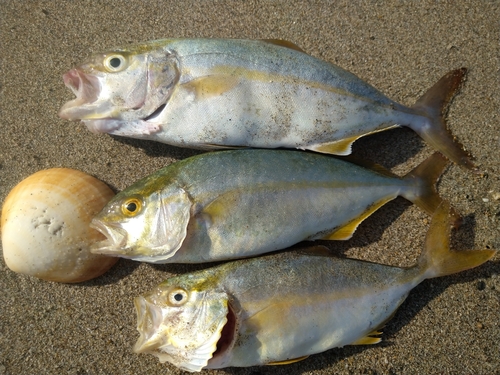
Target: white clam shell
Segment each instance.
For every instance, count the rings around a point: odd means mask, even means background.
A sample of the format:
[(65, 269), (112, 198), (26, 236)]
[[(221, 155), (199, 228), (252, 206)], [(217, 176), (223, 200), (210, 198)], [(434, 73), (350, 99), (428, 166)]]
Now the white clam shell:
[(103, 235), (88, 226), (91, 220), (114, 195), (111, 189), (104, 183), (91, 176), (79, 171), (65, 168), (54, 168), (35, 173), (18, 184), (9, 194), (4, 203), (1, 218), (1, 228), (3, 253), (6, 264), (13, 271), (34, 276), (45, 280), (72, 283), (91, 279), (105, 273), (119, 259), (90, 253), (90, 244), (104, 239)]

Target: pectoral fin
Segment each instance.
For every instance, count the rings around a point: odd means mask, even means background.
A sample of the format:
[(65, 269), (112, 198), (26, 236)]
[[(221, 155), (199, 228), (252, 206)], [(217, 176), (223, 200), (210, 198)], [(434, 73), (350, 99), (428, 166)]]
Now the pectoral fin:
[(236, 189), (236, 190), (226, 192), (221, 194), (215, 199), (204, 207), (202, 213), (205, 217), (209, 217), (211, 222), (223, 222), (229, 216), (237, 210), (238, 205), (241, 200), (242, 192)]
[(359, 224), (372, 214), (382, 206), (393, 199), (395, 198), (392, 196), (381, 200), (373, 204), (359, 216), (345, 225), (339, 228), (337, 228), (332, 232), (319, 239), (328, 240), (346, 240), (350, 239), (353, 235)]
[(183, 88), (194, 93), (197, 99), (206, 99), (215, 96), (221, 95), (235, 87), (239, 82), (238, 77), (234, 75), (226, 74), (218, 74), (214, 75), (210, 75), (197, 78), (190, 81), (182, 85)]
[(276, 361), (267, 363), (267, 365), (285, 365), (290, 364), (301, 361), (309, 357), (308, 356), (307, 354), (306, 356), (304, 356), (292, 359), (281, 361)]

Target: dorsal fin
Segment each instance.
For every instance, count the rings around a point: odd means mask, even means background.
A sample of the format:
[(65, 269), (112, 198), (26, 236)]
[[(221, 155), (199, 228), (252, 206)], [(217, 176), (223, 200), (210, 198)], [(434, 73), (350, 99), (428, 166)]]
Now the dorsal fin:
[(395, 174), (383, 166), (366, 159), (364, 159), (351, 155), (342, 157), (342, 160), (345, 160), (351, 163), (362, 167), (376, 172), (384, 176), (392, 178), (396, 178), (400, 179), (401, 177)]
[(299, 249), (298, 252), (308, 255), (313, 256), (321, 256), (325, 257), (326, 256), (330, 257), (333, 255), (332, 254), (329, 249), (325, 246), (319, 245), (318, 245), (310, 247), (304, 248)]
[(286, 40), (278, 39), (261, 39), (261, 41), (272, 44), (288, 48), (301, 52), (305, 53), (307, 53), (303, 50), (297, 45), (292, 42)]

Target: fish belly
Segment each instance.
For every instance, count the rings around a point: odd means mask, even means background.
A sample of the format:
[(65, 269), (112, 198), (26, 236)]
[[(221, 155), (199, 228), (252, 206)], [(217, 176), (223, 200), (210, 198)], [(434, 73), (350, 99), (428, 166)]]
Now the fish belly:
[(418, 278), (408, 278), (403, 269), (346, 259), (321, 258), (297, 262), (292, 261), (294, 268), (282, 265), (287, 262), (284, 258), (281, 265), (261, 263), (258, 278), (242, 282), (234, 281), (238, 286), (232, 292), (240, 310), (237, 338), (230, 354), (226, 358), (225, 366), (253, 366), (289, 360), (354, 343), (377, 329), (386, 322), (406, 297)]

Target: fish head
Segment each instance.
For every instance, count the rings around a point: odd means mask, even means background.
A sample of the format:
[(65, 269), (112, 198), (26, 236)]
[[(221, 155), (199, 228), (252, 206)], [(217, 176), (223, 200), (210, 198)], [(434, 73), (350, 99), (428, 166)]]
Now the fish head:
[[(93, 132), (111, 132), (115, 128), (118, 120), (122, 122), (144, 120), (146, 121), (156, 116), (165, 106), (179, 78), (178, 62), (175, 55), (154, 44), (148, 45), (139, 45), (124, 49), (117, 49), (110, 52), (96, 54), (84, 63), (64, 74), (63, 79), (66, 86), (75, 94), (76, 98), (66, 103), (61, 109), (59, 115), (63, 118), (69, 120), (82, 120)], [(109, 120), (112, 125), (106, 125)]]
[(206, 272), (170, 278), (148, 294), (135, 298), (134, 302), (137, 314), (137, 326), (140, 336), (134, 347), (135, 353), (148, 353), (157, 356), (161, 362), (169, 362), (184, 370), (191, 371), (201, 371), (216, 354), (227, 347), (227, 341), (234, 341), (235, 331), (235, 318), (229, 302), (229, 296), (214, 280), (214, 276), (207, 276)]
[(96, 243), (90, 248), (93, 253), (116, 256), (153, 263), (165, 263), (181, 246), (186, 236), (192, 203), (188, 195), (183, 189), (173, 185), (168, 185), (157, 190), (141, 181), (116, 195), (92, 220), (90, 226), (103, 234), (107, 239)]

